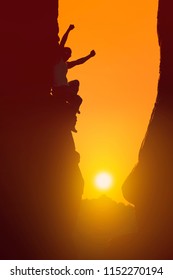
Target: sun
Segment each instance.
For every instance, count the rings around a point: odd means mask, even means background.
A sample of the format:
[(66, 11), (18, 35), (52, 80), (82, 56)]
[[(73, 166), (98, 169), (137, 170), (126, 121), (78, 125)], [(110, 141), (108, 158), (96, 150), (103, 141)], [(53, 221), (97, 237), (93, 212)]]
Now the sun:
[(107, 172), (102, 172), (98, 173), (95, 177), (94, 182), (97, 188), (99, 188), (101, 190), (108, 190), (111, 186), (113, 182), (113, 178), (111, 174)]

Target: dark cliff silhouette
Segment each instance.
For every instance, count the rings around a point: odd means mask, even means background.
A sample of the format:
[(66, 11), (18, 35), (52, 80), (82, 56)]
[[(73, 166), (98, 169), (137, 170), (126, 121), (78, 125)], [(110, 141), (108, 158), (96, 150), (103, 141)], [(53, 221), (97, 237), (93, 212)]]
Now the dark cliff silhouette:
[(133, 258), (160, 259), (173, 259), (173, 205), (172, 201), (173, 193), (173, 178), (172, 173), (173, 151), (173, 89), (173, 57), (172, 53), (173, 49), (173, 38), (172, 34), (173, 22), (173, 3), (169, 0), (160, 0), (158, 11), (158, 34), (161, 58), (160, 63), (160, 76), (158, 84), (158, 93), (156, 101), (144, 140), (140, 149), (138, 162), (124, 183), (123, 188), (124, 197), (129, 201), (135, 205), (139, 232), (138, 236), (135, 237), (136, 241), (134, 243), (134, 237), (129, 237), (125, 241), (128, 249), (130, 248), (128, 244), (133, 244), (133, 254), (129, 255)]
[(71, 236), (75, 223), (83, 189), (83, 179), (78, 165), (79, 161), (79, 155), (76, 151), (71, 131), (71, 114), (66, 104), (60, 104), (57, 99), (50, 95), (52, 70), (57, 46), (58, 27), (57, 23), (58, 9), (58, 0), (36, 1), (31, 0), (27, 4), (22, 1), (4, 3), (2, 13), (0, 29), (1, 35), (1, 52), (0, 117), (1, 136), (0, 141), (0, 186), (1, 190), (0, 201), (1, 232), (0, 259), (66, 259), (75, 258), (74, 248), (71, 240)]

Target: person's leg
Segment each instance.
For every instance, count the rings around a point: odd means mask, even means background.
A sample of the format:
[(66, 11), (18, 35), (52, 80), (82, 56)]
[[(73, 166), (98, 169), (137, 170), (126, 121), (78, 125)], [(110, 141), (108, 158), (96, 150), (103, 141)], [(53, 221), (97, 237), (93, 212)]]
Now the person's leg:
[(69, 108), (73, 116), (77, 115), (76, 114), (76, 113), (80, 113), (79, 109), (81, 104), (83, 100), (82, 99), (77, 93), (79, 89), (79, 81), (77, 80), (72, 80), (74, 81), (70, 81), (68, 86), (63, 86), (55, 88), (53, 88), (53, 96), (54, 96), (63, 104), (67, 103), (69, 104)]
[(80, 84), (78, 80), (73, 80), (68, 83), (69, 84), (70, 94), (68, 96), (68, 101), (71, 106), (71, 108), (74, 112), (76, 115), (76, 113), (80, 113), (79, 108), (82, 102), (82, 98), (78, 95), (77, 94), (79, 90), (79, 86)]
[(77, 119), (76, 115), (73, 115), (72, 113), (71, 120), (71, 131), (75, 132), (76, 134), (77, 131), (75, 127), (77, 120)]
[(78, 113), (80, 114), (80, 110), (79, 109), (81, 104), (83, 100), (82, 99), (79, 95), (74, 95), (71, 102), (70, 103), (71, 107), (75, 114)]
[[(72, 81), (72, 83), (70, 83), (71, 86), (65, 86), (54, 88), (53, 87), (52, 94), (61, 106), (65, 106), (66, 110), (68, 105), (69, 119), (69, 121), (71, 129), (73, 132), (77, 132), (76, 128), (75, 127), (77, 119), (76, 115), (77, 111), (79, 114), (79, 108), (82, 102), (82, 98), (81, 97), (77, 95), (77, 90), (79, 86), (79, 83), (75, 81)], [(73, 88), (73, 90), (72, 91), (71, 85)]]

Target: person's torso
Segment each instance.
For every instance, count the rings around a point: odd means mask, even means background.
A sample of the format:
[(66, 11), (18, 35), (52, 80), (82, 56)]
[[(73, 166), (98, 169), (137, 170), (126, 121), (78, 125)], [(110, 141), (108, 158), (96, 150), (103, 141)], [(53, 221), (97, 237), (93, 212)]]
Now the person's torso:
[(67, 64), (67, 63), (62, 60), (64, 59), (60, 59), (60, 61), (56, 64), (55, 65), (53, 71), (53, 87), (57, 87), (65, 85), (68, 85), (68, 82), (66, 77), (68, 69)]

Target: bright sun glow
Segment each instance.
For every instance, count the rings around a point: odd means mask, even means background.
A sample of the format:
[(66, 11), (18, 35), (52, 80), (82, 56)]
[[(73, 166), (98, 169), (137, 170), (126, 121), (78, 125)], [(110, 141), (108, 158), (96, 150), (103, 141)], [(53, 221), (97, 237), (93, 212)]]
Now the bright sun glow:
[(106, 172), (100, 172), (102, 173), (98, 173), (96, 176), (94, 181), (96, 186), (98, 186), (96, 187), (102, 190), (106, 190), (110, 188), (113, 182), (113, 180), (112, 175)]

